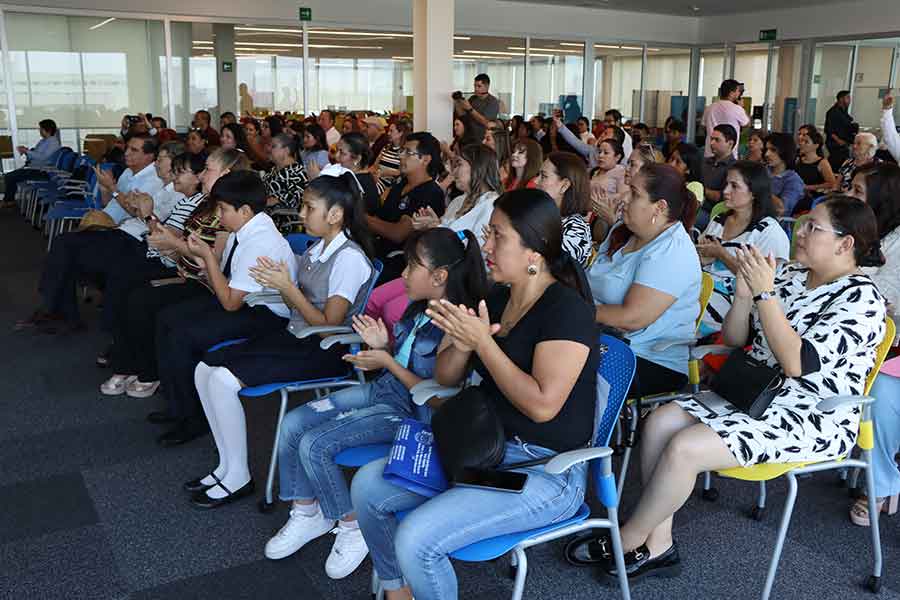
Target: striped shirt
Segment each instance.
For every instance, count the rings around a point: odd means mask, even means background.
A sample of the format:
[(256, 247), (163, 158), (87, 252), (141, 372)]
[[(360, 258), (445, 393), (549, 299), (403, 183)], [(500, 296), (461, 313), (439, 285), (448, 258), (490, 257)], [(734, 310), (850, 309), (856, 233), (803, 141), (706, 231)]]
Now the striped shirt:
[[(388, 144), (383, 148), (378, 166), (384, 168), (399, 170), (400, 164), (400, 154), (401, 148)], [(384, 176), (379, 179), (385, 188), (391, 187), (397, 178)]]
[[(177, 203), (163, 223), (165, 225), (183, 232), (185, 226), (185, 222), (189, 219), (195, 210), (204, 200), (205, 196), (201, 191), (190, 197), (184, 197)], [(175, 267), (175, 262), (168, 257), (162, 255), (158, 249), (149, 246), (146, 255), (147, 259), (159, 258), (167, 267)]]

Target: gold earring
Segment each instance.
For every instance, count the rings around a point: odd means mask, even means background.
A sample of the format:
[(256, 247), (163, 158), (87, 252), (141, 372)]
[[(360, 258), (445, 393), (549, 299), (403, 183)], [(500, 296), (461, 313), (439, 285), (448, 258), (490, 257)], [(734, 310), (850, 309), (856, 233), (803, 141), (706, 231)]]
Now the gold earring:
[(536, 276), (538, 273), (538, 269), (536, 265), (532, 264), (530, 264), (527, 269), (529, 276)]

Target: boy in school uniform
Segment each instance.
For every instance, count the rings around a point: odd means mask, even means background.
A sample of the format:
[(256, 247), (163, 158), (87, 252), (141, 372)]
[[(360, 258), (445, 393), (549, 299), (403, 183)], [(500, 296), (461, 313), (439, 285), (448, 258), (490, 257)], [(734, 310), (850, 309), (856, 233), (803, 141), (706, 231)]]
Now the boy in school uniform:
[(206, 271), (206, 283), (213, 293), (209, 296), (198, 297), (166, 308), (157, 316), (157, 347), (161, 385), (168, 402), (167, 420), (176, 426), (158, 440), (164, 447), (184, 444), (210, 431), (196, 391), (193, 374), (197, 364), (208, 349), (219, 342), (286, 328), (290, 311), (278, 296), (251, 307), (244, 302), (247, 294), (264, 290), (251, 276), (249, 271), (261, 256), (288, 264), (292, 281), (296, 284), (297, 272), (296, 259), (289, 244), (266, 213), (266, 192), (264, 184), (256, 173), (248, 171), (234, 171), (221, 177), (210, 192), (217, 204), (221, 223), (230, 232), (220, 264), (210, 246), (194, 235), (188, 238), (188, 247)]

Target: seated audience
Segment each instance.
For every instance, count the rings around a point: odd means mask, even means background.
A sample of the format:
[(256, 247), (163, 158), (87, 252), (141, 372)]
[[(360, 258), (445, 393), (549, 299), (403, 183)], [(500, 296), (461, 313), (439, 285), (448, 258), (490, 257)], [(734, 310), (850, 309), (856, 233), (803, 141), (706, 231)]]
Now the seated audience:
[(375, 214), (380, 204), (380, 196), (375, 178), (370, 170), (373, 154), (367, 139), (361, 133), (353, 132), (348, 134), (344, 134), (337, 146), (336, 156), (339, 165), (353, 172), (355, 176), (362, 193), (366, 214)]
[(365, 133), (369, 141), (372, 156), (377, 157), (388, 142), (388, 138), (386, 132), (387, 122), (383, 117), (375, 116), (369, 116), (364, 121), (366, 127)]
[(163, 182), (156, 173), (155, 162), (158, 145), (157, 140), (147, 134), (133, 135), (127, 142), (124, 155), (124, 161), (127, 168), (116, 181), (114, 174), (97, 166), (95, 170), (105, 212), (109, 215), (116, 224), (120, 223), (131, 215), (118, 201), (119, 195), (129, 192), (138, 191), (152, 195), (163, 188)]
[(540, 144), (530, 137), (520, 137), (515, 143), (513, 151), (510, 157), (510, 171), (504, 183), (505, 192), (523, 188), (537, 188), (537, 182), (543, 160), (543, 156)]
[(310, 183), (302, 211), (307, 232), (322, 239), (297, 258), (261, 252), (247, 268), (248, 287), (274, 289), (290, 320), (279, 319), (279, 326), (251, 332), (247, 341), (205, 353), (194, 371), (194, 382), (212, 431), (219, 456), (219, 465), (208, 475), (184, 486), (193, 494), (192, 503), (199, 508), (215, 508), (252, 493), (253, 485), (247, 460), (247, 437), (244, 413), (239, 396), (241, 387), (335, 376), (347, 372), (342, 357), (347, 347), (335, 346), (325, 352), (319, 347), (320, 336), (299, 339), (295, 336), (308, 326), (349, 325), (353, 315), (360, 312), (374, 272), (371, 262), (371, 244), (362, 219), (363, 205), (357, 184), (351, 173), (344, 170), (340, 177), (324, 174)]
[(326, 150), (330, 150), (330, 148), (337, 144), (340, 139), (341, 134), (334, 126), (334, 113), (328, 109), (324, 109), (319, 113), (318, 120), (318, 125), (322, 128), (325, 133), (326, 141)]
[(714, 290), (702, 319), (700, 333), (704, 336), (719, 331), (732, 303), (738, 266), (737, 250), (748, 245), (754, 247), (764, 256), (771, 256), (778, 261), (788, 261), (790, 253), (790, 241), (777, 220), (777, 213), (774, 205), (769, 174), (763, 165), (745, 160), (734, 163), (728, 170), (723, 195), (727, 209), (711, 221), (696, 244), (704, 270), (712, 276), (714, 281)]
[(662, 147), (662, 152), (667, 162), (672, 153), (680, 144), (685, 142), (686, 128), (683, 121), (670, 117), (671, 120), (668, 120), (664, 130), (665, 140)]
[[(635, 147), (628, 160), (624, 173), (624, 183), (616, 195), (609, 195), (602, 187), (591, 186), (591, 207), (595, 217), (592, 227), (593, 240), (598, 243), (602, 242), (606, 237), (611, 227), (621, 219), (622, 207), (630, 195), (630, 183), (644, 165), (653, 164), (660, 162), (660, 154), (650, 143), (642, 142)], [(619, 143), (612, 140), (603, 140), (612, 143)]]
[(673, 147), (666, 162), (672, 166), (681, 173), (686, 183), (686, 187), (693, 193), (698, 202), (702, 202), (704, 195), (703, 175), (704, 161), (702, 153), (698, 147), (692, 144), (682, 143)]
[(4, 174), (4, 205), (12, 205), (15, 201), (18, 184), (29, 180), (47, 179), (41, 168), (54, 166), (50, 159), (61, 147), (59, 133), (56, 123), (51, 119), (44, 119), (38, 123), (40, 139), (34, 147), (29, 149), (24, 146), (17, 147), (17, 152), (26, 157), (26, 166)]
[(392, 186), (401, 175), (400, 170), (400, 156), (406, 141), (407, 136), (412, 132), (412, 126), (409, 120), (403, 119), (397, 119), (389, 125), (387, 135), (388, 141), (375, 161), (379, 176), (381, 185), (386, 189)]
[[(643, 491), (637, 507), (621, 530), (627, 576), (634, 578), (648, 574), (678, 573), (681, 559), (672, 536), (672, 515), (690, 497), (699, 473), (766, 463), (825, 461), (847, 456), (855, 445), (860, 415), (859, 405), (849, 404), (825, 413), (817, 408), (819, 401), (835, 395), (861, 395), (867, 374), (874, 364), (876, 349), (885, 333), (885, 301), (869, 277), (859, 273), (859, 267), (884, 262), (877, 248), (877, 224), (871, 209), (857, 200), (838, 196), (816, 206), (798, 233), (797, 262), (780, 267), (752, 247), (740, 251), (735, 299), (723, 326), (724, 343), (737, 349), (751, 344), (749, 356), (783, 372), (787, 379), (759, 420), (737, 410), (712, 413), (692, 399), (673, 402), (654, 411), (645, 424), (641, 451)], [(608, 574), (616, 573), (606, 538), (577, 552), (601, 563)]]
[(445, 210), (444, 192), (434, 180), (443, 169), (439, 142), (429, 132), (416, 132), (407, 136), (404, 146), (400, 154), (400, 165), (401, 178), (396, 181), (387, 192), (382, 203), (375, 214), (366, 217), (370, 229), (375, 237), (376, 256), (384, 263), (384, 269), (378, 283), (387, 282), (397, 278), (404, 268), (402, 255), (398, 255), (413, 227), (412, 215), (429, 206), (437, 216), (443, 215)]
[(328, 146), (325, 131), (321, 126), (316, 123), (311, 123), (306, 126), (303, 138), (303, 149), (301, 152), (302, 160), (311, 178), (315, 178), (321, 171), (324, 168), (330, 164)]
[(282, 209), (298, 209), (302, 203), (304, 191), (308, 183), (308, 178), (305, 167), (299, 159), (299, 139), (282, 132), (274, 136), (271, 143), (271, 154), (274, 165), (272, 169), (263, 175), (262, 181), (265, 185), (267, 194), (266, 211), (270, 213), (275, 210)]
[(555, 202), (562, 217), (562, 248), (583, 266), (587, 264), (591, 250), (591, 230), (586, 220), (585, 216), (590, 208), (590, 184), (584, 163), (576, 154), (561, 152), (548, 154), (542, 166), (537, 188), (548, 194)]
[(590, 130), (590, 122), (586, 117), (582, 116), (576, 120), (578, 131), (578, 136), (581, 141), (587, 144), (592, 144), (596, 143), (596, 139), (592, 134)]
[(651, 137), (650, 130), (647, 124), (639, 122), (639, 123), (634, 124), (631, 131), (633, 146), (635, 148), (642, 143), (653, 143), (653, 139)]
[(797, 152), (793, 137), (785, 133), (772, 133), (766, 140), (765, 160), (771, 174), (771, 187), (775, 209), (779, 216), (790, 216), (795, 213), (795, 208), (805, 195), (805, 189), (803, 181), (794, 169)]
[(249, 161), (249, 148), (244, 128), (238, 123), (233, 122), (225, 124), (222, 128), (220, 137), (221, 143), (221, 148), (227, 150), (236, 149), (248, 155)]
[(231, 124), (237, 123), (237, 119), (234, 113), (229, 111), (225, 111), (227, 112), (222, 113), (220, 117), (220, 129), (223, 129), (226, 125)]
[(265, 187), (256, 173), (239, 171), (222, 175), (211, 189), (209, 201), (215, 203), (221, 226), (229, 233), (221, 258), (196, 232), (187, 237), (187, 249), (204, 274), (206, 285), (212, 292), (168, 306), (158, 313), (156, 324), (156, 339), (160, 382), (168, 404), (167, 416), (176, 420), (176, 427), (161, 436), (160, 442), (165, 446), (182, 444), (208, 432), (210, 427), (203, 415), (193, 376), (196, 365), (211, 346), (221, 341), (278, 331), (286, 326), (290, 311), (281, 300), (264, 297), (252, 306), (245, 302), (246, 295), (267, 288), (254, 279), (251, 272), (259, 257), (268, 257), (275, 265), (284, 264), (279, 270), (295, 283), (297, 275), (296, 260), (286, 239), (279, 233), (272, 220), (264, 211), (266, 202)]
[(185, 148), (186, 152), (199, 156), (204, 161), (208, 153), (208, 145), (207, 134), (205, 130), (197, 129), (191, 129), (186, 136), (185, 141)]
[(742, 159), (762, 164), (765, 164), (766, 139), (769, 137), (764, 131), (757, 129), (750, 130), (747, 140), (747, 151)]
[(807, 125), (798, 132), (798, 155), (795, 167), (796, 171), (804, 183), (807, 196), (811, 197), (832, 191), (837, 184), (837, 180), (828, 161), (824, 159), (823, 149), (824, 145), (824, 137), (813, 125)]
[[(158, 225), (153, 225), (147, 240), (147, 270), (157, 260), (164, 268), (159, 278), (132, 289), (119, 312), (113, 319), (114, 324), (111, 363), (115, 375), (103, 385), (110, 391), (100, 390), (107, 394), (126, 394), (132, 397), (142, 398), (154, 395), (160, 384), (157, 344), (157, 315), (166, 308), (187, 300), (208, 296), (210, 292), (202, 265), (194, 259), (186, 240), (192, 236), (198, 236), (211, 247), (218, 257), (222, 256), (228, 236), (220, 221), (216, 205), (209, 192), (220, 177), (228, 173), (249, 170), (249, 162), (244, 154), (235, 150), (224, 150), (220, 148), (212, 153), (203, 166), (194, 155), (185, 155), (176, 161), (176, 185), (186, 192), (185, 198), (174, 207), (168, 219)], [(147, 420), (160, 424), (173, 422), (166, 411), (151, 413)], [(202, 187), (200, 192), (191, 194), (198, 184)]]
[(877, 138), (873, 134), (866, 132), (857, 134), (854, 139), (851, 149), (851, 157), (846, 160), (840, 167), (837, 173), (837, 177), (839, 182), (839, 188), (841, 192), (846, 192), (850, 189), (853, 178), (857, 171), (875, 165), (881, 161), (875, 157), (878, 146)]
[[(461, 149), (459, 156), (454, 158), (452, 164), (453, 176), (457, 186), (462, 193), (449, 204), (443, 216), (439, 218), (431, 207), (422, 208), (411, 216), (413, 229), (422, 230), (437, 227), (445, 227), (458, 232), (467, 230), (480, 235), (489, 222), (500, 188), (496, 154), (486, 146), (479, 144), (472, 144)], [(405, 311), (409, 302), (403, 278), (398, 278), (381, 285), (373, 291), (366, 308), (367, 315), (384, 321), (390, 331)]]
[(613, 228), (598, 250), (597, 257), (587, 274), (591, 286), (597, 323), (623, 331), (637, 357), (637, 369), (629, 397), (639, 397), (680, 389), (687, 381), (688, 345), (674, 345), (661, 351), (653, 347), (662, 340), (693, 340), (698, 310), (701, 274), (699, 261), (688, 231), (696, 215), (696, 200), (686, 187), (680, 174), (671, 166), (653, 163), (644, 166), (631, 181), (631, 193), (622, 210), (623, 221)]
[(625, 162), (629, 158), (634, 145), (630, 134), (623, 129), (622, 116), (621, 111), (614, 109), (606, 111), (604, 115), (604, 121), (608, 129), (613, 128), (621, 129), (625, 139), (620, 140), (623, 146), (624, 158)]
[(712, 152), (712, 156), (705, 158), (703, 170), (704, 198), (697, 219), (697, 227), (704, 228), (708, 224), (710, 212), (715, 205), (722, 200), (722, 192), (725, 186), (727, 171), (735, 161), (734, 150), (737, 141), (737, 131), (730, 125), (724, 124), (716, 126), (709, 136), (708, 145)]
[[(452, 343), (438, 356), (434, 378), (443, 385), (459, 385), (466, 379), (471, 365), (482, 378), (476, 389), (495, 409), (507, 437), (503, 464), (508, 465), (582, 447), (590, 442), (593, 428), (598, 356), (588, 290), (582, 289), (580, 268), (562, 248), (561, 216), (554, 202), (539, 190), (514, 190), (497, 199), (484, 249), (495, 286), (487, 298), (467, 310), (449, 302), (431, 302), (426, 313)], [(351, 492), (352, 503), (386, 598), (458, 598), (458, 584), (449, 556), (454, 551), (482, 539), (537, 527), (568, 518), (583, 503), (587, 471), (584, 463), (556, 476), (549, 473), (541, 465), (514, 469), (529, 476), (520, 494), (456, 486), (430, 499), (390, 484), (383, 477), (384, 459), (363, 466), (354, 479)], [(409, 511), (401, 523), (395, 518), (397, 511)], [(463, 400), (451, 397), (446, 405)]]
[(334, 529), (337, 519), (337, 536), (325, 565), (326, 574), (333, 579), (343, 578), (353, 572), (369, 552), (358, 525), (346, 481), (333, 457), (341, 450), (362, 444), (389, 443), (394, 439), (399, 419), (413, 418), (430, 421), (430, 407), (414, 405), (408, 389), (421, 381), (432, 377), (436, 358), (450, 345), (449, 339), (443, 341), (443, 333), (424, 313), (429, 301), (445, 300), (456, 305), (473, 306), (486, 295), (486, 277), (478, 243), (472, 232), (454, 232), (444, 228), (434, 228), (411, 235), (407, 249), (407, 267), (403, 273), (412, 303), (396, 327), (393, 349), (385, 325), (368, 317), (354, 318), (354, 326), (370, 349), (343, 358), (365, 371), (381, 370), (381, 374), (372, 382), (332, 394), (319, 402), (327, 402), (327, 410), (314, 402), (298, 408), (286, 415), (279, 443), (280, 498), (293, 503), (289, 520), (266, 545), (265, 553), (268, 558), (279, 559), (290, 555), (312, 540)]
[(270, 163), (270, 157), (266, 149), (265, 141), (262, 136), (260, 122), (253, 117), (248, 117), (243, 120), (243, 126), (246, 136), (248, 157), (255, 170), (268, 170)]
[(211, 116), (209, 112), (205, 110), (198, 110), (194, 115), (192, 123), (192, 127), (199, 129), (205, 133), (205, 137), (210, 147), (216, 147), (220, 145), (219, 133), (211, 126)]
[(490, 120), (485, 132), (483, 144), (495, 152), (497, 158), (501, 180), (505, 180), (508, 176), (510, 171), (510, 167), (509, 163), (511, 151), (509, 132), (500, 121)]

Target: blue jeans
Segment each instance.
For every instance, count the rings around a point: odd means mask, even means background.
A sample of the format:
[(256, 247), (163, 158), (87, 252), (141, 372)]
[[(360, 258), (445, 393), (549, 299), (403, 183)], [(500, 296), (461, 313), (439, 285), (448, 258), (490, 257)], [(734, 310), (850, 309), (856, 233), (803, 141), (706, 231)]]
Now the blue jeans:
[[(430, 500), (385, 481), (382, 474), (386, 460), (380, 460), (363, 467), (354, 478), (351, 492), (359, 523), (383, 587), (388, 590), (400, 589), (406, 581), (417, 600), (448, 600), (457, 598), (457, 579), (449, 558), (452, 552), (486, 538), (541, 527), (567, 518), (576, 512), (584, 501), (587, 467), (581, 464), (560, 475), (546, 473), (543, 465), (517, 470), (529, 474), (523, 493), (516, 493), (459, 487), (453, 487)], [(554, 453), (544, 448), (524, 445), (519, 442), (507, 442), (505, 464), (520, 462)], [(399, 524), (394, 513), (411, 510)]]
[(884, 374), (878, 374), (869, 393), (878, 400), (872, 406), (872, 417), (874, 424), (875, 443), (872, 452), (873, 471), (876, 497), (885, 497), (900, 493), (900, 473), (894, 458), (900, 447), (900, 379)]
[(334, 461), (334, 457), (345, 449), (362, 445), (392, 442), (400, 422), (404, 418), (412, 416), (399, 397), (394, 403), (380, 394), (375, 405), (375, 387), (372, 383), (340, 390), (320, 400), (314, 400), (291, 411), (285, 416), (278, 445), (278, 458), (280, 478), (279, 496), (283, 501), (317, 499), (325, 516), (330, 519), (342, 518), (354, 513), (346, 480), (341, 468)]

